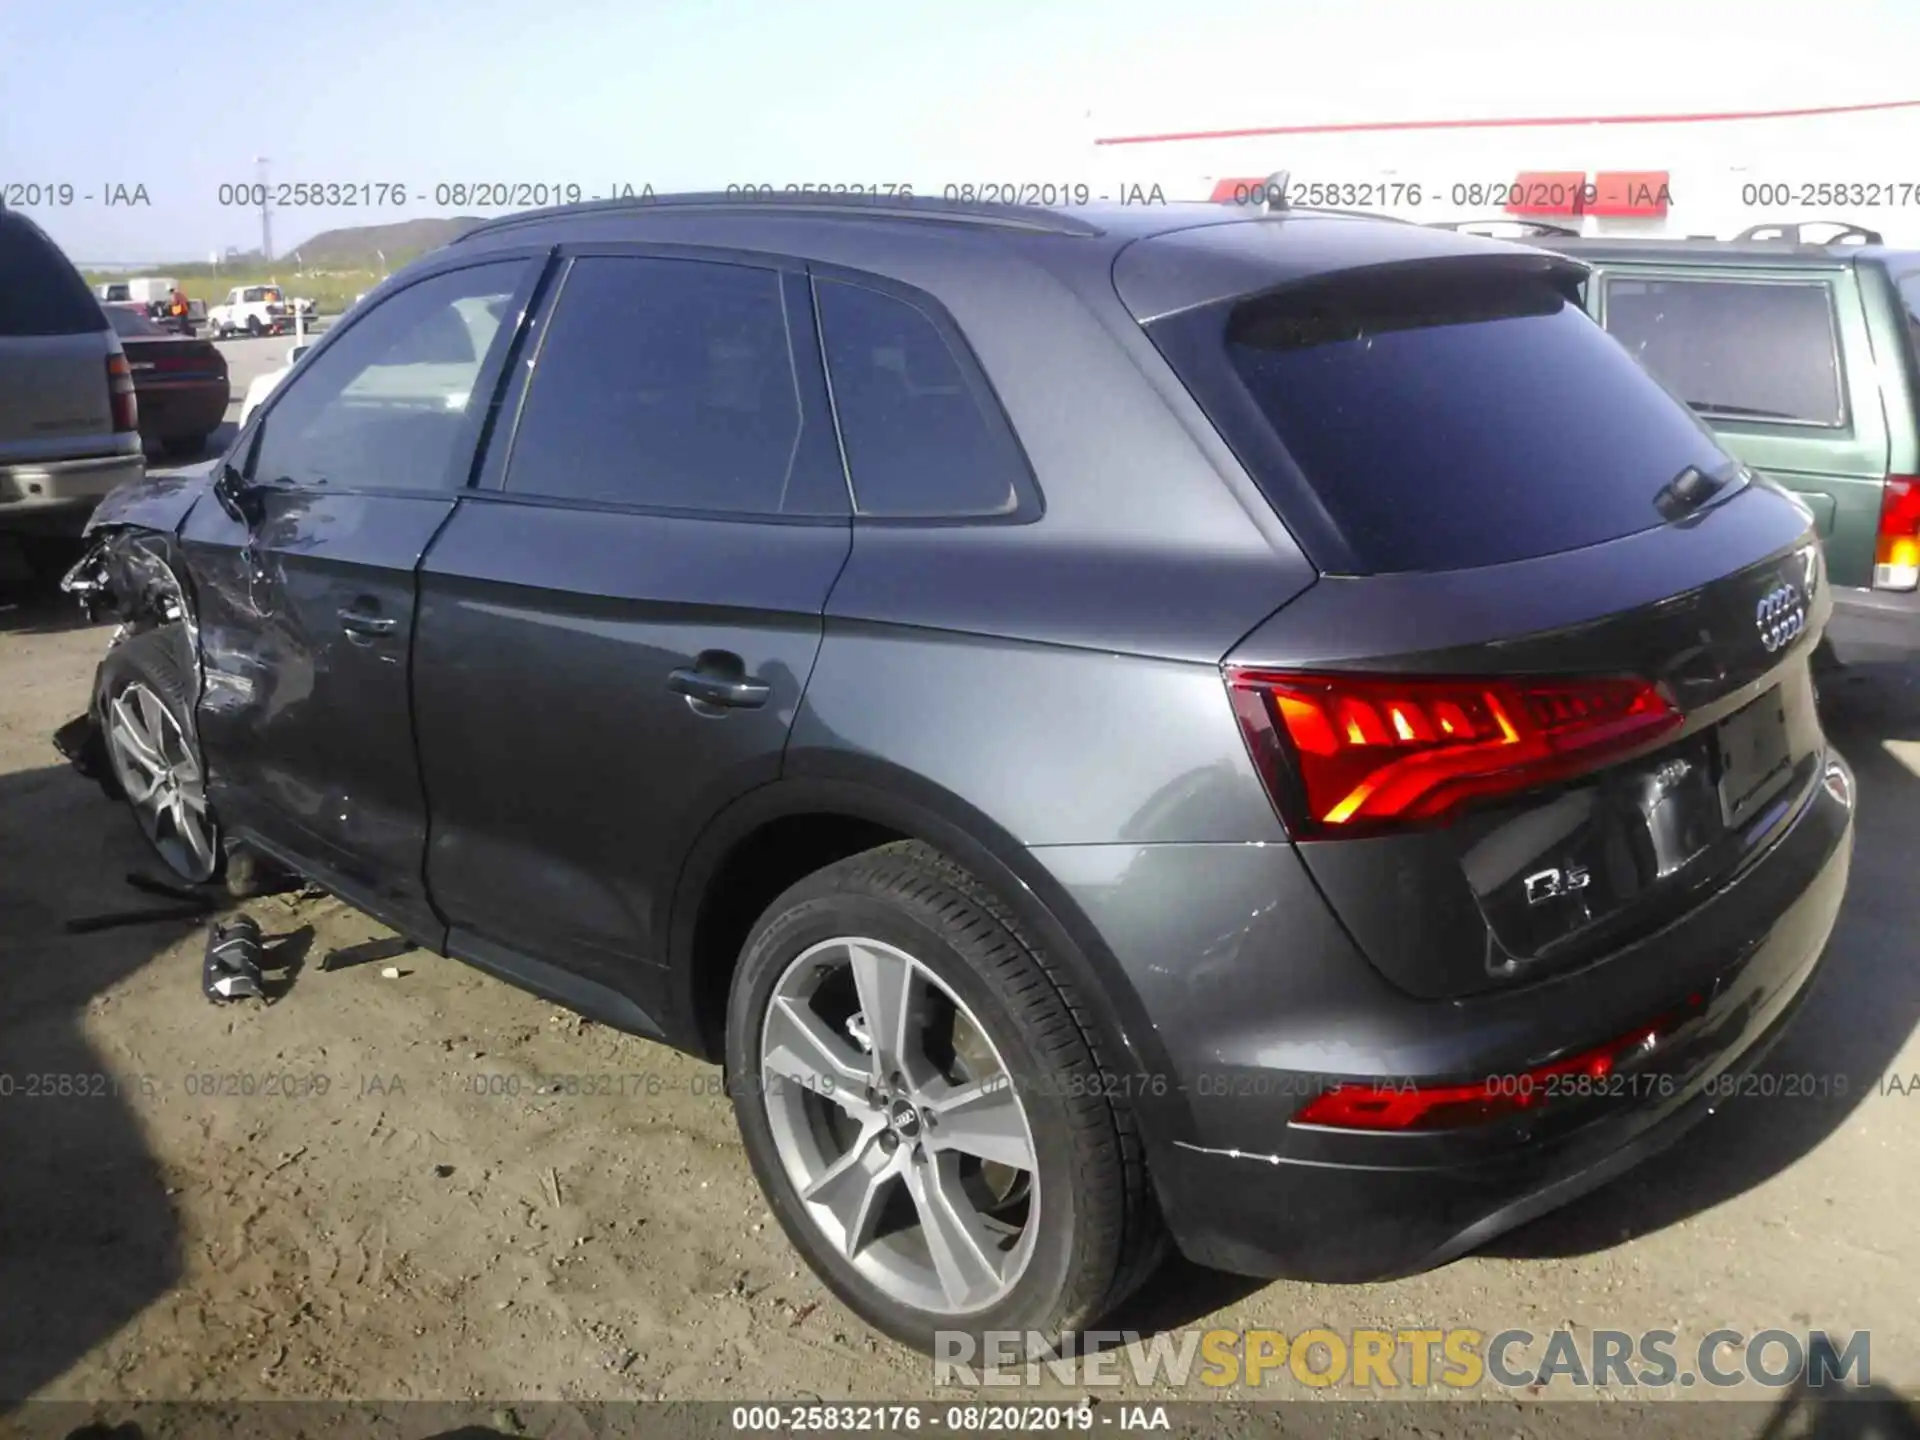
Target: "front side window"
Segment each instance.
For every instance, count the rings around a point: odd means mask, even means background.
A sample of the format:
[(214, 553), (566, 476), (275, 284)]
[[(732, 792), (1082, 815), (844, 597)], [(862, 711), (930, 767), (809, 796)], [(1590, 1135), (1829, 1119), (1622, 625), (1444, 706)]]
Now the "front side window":
[(524, 261), (485, 264), (440, 274), (399, 291), (360, 318), (332, 345), (302, 362), (266, 415), (250, 472), (258, 480), (355, 488), (446, 489), (464, 484), (465, 468), (455, 463), (466, 434), (467, 411), (491, 354), (511, 336), (505, 318), (527, 269)]
[(1826, 283), (1634, 278), (1616, 275), (1606, 281), (1606, 329), (1695, 411), (1706, 417), (1841, 426), (1846, 420), (1831, 289)]
[(589, 256), (572, 263), (550, 320), (515, 434), (506, 480), (509, 492), (580, 501), (767, 516), (796, 513), (805, 420), (779, 272), (750, 266), (645, 257)]

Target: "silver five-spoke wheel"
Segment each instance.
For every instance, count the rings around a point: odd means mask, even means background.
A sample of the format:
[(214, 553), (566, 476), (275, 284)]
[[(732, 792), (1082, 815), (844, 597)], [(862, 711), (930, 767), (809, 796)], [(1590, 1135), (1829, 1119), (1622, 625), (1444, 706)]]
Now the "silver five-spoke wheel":
[(856, 1270), (891, 1299), (925, 1312), (959, 1314), (981, 1310), (1004, 1297), (1018, 1281), (1032, 1256), (1041, 1200), (1033, 1135), (1017, 1086), (977, 1017), (926, 966), (893, 945), (851, 936), (813, 944), (790, 963), (774, 986), (761, 1034), (761, 1091), (778, 1156), (813, 1225)]
[(135, 679), (115, 693), (106, 705), (107, 747), (115, 775), (149, 840), (176, 873), (189, 880), (206, 880), (216, 869), (215, 831), (209, 813), (201, 767), (178, 722), (148, 683)]

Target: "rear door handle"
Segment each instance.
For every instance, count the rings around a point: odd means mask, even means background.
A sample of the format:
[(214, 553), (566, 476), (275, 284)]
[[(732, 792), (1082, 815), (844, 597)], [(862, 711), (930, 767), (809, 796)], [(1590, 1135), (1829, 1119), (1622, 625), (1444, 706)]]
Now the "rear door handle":
[(340, 609), (338, 615), (344, 630), (351, 636), (379, 637), (392, 634), (397, 629), (397, 621), (389, 617), (381, 617), (350, 609)]
[(753, 709), (764, 705), (771, 694), (771, 685), (757, 680), (714, 673), (696, 668), (681, 668), (670, 672), (668, 688), (693, 700), (718, 707), (734, 709)]

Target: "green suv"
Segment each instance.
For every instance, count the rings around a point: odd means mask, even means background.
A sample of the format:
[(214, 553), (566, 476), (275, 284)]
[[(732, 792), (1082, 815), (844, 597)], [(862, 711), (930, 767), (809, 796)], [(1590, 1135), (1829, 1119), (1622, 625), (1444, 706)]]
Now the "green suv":
[[(1768, 226), (1728, 243), (1709, 239), (1642, 240), (1528, 237), (1591, 266), (1585, 302), (1596, 319), (1712, 427), (1726, 448), (1754, 469), (1796, 492), (1813, 511), (1824, 543), (1835, 606), (1827, 642), (1841, 663), (1906, 659), (1920, 653), (1920, 251), (1898, 251), (1877, 243), (1803, 243), (1795, 226)], [(1845, 236), (1877, 242), (1873, 233), (1846, 226)]]

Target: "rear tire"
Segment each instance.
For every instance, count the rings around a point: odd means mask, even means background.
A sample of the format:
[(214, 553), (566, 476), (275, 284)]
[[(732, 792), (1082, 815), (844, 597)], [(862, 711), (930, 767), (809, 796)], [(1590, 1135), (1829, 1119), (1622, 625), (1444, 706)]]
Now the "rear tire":
[(1050, 1341), (1097, 1322), (1147, 1277), (1165, 1249), (1133, 1120), (1118, 1086), (1102, 1085), (1097, 1053), (1068, 983), (1022, 934), (1010, 911), (974, 876), (925, 843), (898, 842), (834, 863), (778, 896), (751, 930), (734, 978), (727, 1017), (727, 1070), (747, 1153), (776, 1218), (817, 1275), (856, 1313), (895, 1340), (931, 1353), (941, 1331), (1038, 1333)]
[(258, 338), (263, 335), (264, 329), (258, 318), (254, 316), (249, 316), (246, 322), (246, 329), (250, 338)]

